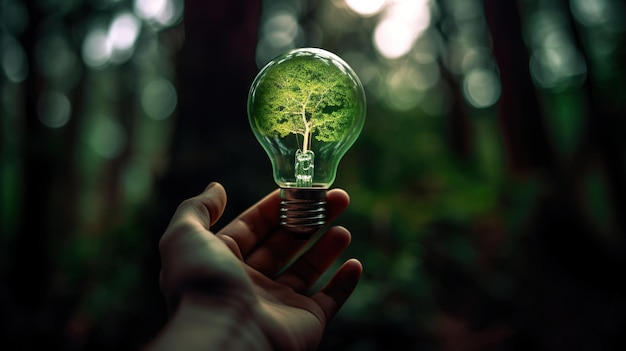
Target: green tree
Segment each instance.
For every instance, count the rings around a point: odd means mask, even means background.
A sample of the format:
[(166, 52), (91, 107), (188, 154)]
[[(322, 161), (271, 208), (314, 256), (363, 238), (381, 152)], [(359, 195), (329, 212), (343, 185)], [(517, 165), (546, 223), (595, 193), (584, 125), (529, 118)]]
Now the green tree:
[(259, 131), (266, 135), (283, 138), (290, 134), (303, 136), (302, 149), (305, 152), (310, 149), (312, 136), (318, 141), (327, 142), (335, 142), (341, 140), (349, 128), (358, 109), (357, 98), (351, 78), (329, 60), (311, 56), (302, 56), (285, 60), (269, 67), (257, 89), (254, 103), (255, 119)]

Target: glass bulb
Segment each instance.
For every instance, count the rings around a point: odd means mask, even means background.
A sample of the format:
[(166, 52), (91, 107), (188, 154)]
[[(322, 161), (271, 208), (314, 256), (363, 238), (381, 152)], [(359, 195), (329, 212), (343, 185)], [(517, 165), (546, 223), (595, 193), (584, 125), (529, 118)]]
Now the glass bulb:
[(281, 189), (282, 204), (281, 213), (281, 224), (302, 237), (307, 237), (319, 230), (325, 223), (325, 199), (327, 191), (334, 181), (340, 160), (357, 139), (364, 125), (366, 104), (364, 89), (358, 77), (346, 62), (333, 53), (317, 48), (301, 48), (292, 50), (270, 61), (257, 75), (251, 86), (248, 97), (248, 117), (253, 132), (271, 160), (274, 180)]

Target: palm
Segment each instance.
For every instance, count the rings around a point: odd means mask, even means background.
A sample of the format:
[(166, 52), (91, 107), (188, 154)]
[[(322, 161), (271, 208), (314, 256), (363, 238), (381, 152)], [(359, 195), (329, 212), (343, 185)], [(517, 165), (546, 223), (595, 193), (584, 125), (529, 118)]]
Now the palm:
[[(293, 350), (314, 348), (321, 337), (327, 322), (326, 317), (321, 307), (314, 299), (298, 293), (286, 285), (277, 283), (268, 277), (260, 275), (253, 279), (255, 283), (255, 289), (258, 299), (259, 323), (268, 335), (273, 335), (273, 342), (277, 349)], [(250, 272), (252, 277), (256, 276), (259, 272)]]
[[(324, 288), (310, 296), (306, 295), (313, 285), (350, 243), (350, 234), (345, 228), (332, 227), (313, 245), (289, 266), (285, 267), (303, 248), (306, 242), (297, 239), (278, 225), (277, 213), (281, 204), (277, 190), (239, 216), (215, 235), (208, 229), (221, 215), (225, 202), (225, 193), (222, 200), (197, 197), (180, 206), (161, 242), (163, 262), (162, 286), (166, 296), (174, 296), (185, 286), (201, 287), (212, 295), (219, 294), (247, 307), (268, 339), (276, 349), (304, 350), (316, 347), (327, 324), (352, 292), (360, 275), (361, 267), (357, 260), (348, 260)], [(348, 197), (343, 191), (330, 191), (327, 196), (329, 221), (331, 221), (347, 207)]]

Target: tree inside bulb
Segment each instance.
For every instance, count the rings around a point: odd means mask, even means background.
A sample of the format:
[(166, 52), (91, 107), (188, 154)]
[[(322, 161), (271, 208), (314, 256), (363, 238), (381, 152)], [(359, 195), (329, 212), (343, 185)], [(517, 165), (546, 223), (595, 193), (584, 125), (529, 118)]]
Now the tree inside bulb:
[[(339, 161), (356, 140), (363, 127), (365, 115), (365, 97), (363, 87), (355, 73), (341, 58), (325, 50), (314, 48), (303, 48), (289, 51), (268, 63), (259, 73), (252, 84), (248, 98), (248, 114), (251, 127), (256, 137), (269, 156), (273, 166), (274, 180), (282, 188), (283, 200), (282, 223), (293, 231), (304, 232), (316, 231), (324, 222), (324, 216), (320, 216), (319, 206), (323, 206), (325, 193), (334, 181)], [(311, 192), (323, 193), (311, 195)]]

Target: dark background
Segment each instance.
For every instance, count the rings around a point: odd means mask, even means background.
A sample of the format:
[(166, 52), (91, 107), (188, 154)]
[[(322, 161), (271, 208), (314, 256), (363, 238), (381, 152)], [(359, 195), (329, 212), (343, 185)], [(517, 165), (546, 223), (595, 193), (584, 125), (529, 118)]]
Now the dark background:
[[(624, 233), (626, 142), (625, 37), (626, 4), (617, 0), (453, 0), (409, 1), (419, 9), (393, 12), (394, 2), (374, 14), (355, 11), (348, 1), (314, 0), (250, 1), (243, 0), (163, 1), (171, 7), (156, 12), (154, 2), (118, 0), (1, 0), (0, 5), (1, 113), (0, 138), (0, 341), (5, 349), (97, 350), (137, 349), (146, 344), (167, 320), (158, 285), (158, 240), (179, 202), (198, 193), (211, 181), (221, 181), (230, 197), (227, 209), (216, 230), (274, 188), (270, 163), (249, 128), (246, 113), (247, 91), (259, 68), (274, 56), (294, 47), (319, 46), (341, 55), (363, 80), (369, 102), (365, 130), (340, 165), (335, 185), (351, 194), (351, 207), (335, 222), (350, 228), (354, 239), (345, 257), (359, 257), (366, 271), (356, 291), (329, 328), (320, 350), (426, 350), (621, 350), (626, 348), (625, 245)], [(377, 42), (379, 25), (388, 18), (408, 26)], [(391, 55), (384, 45), (400, 43), (408, 32), (410, 47), (402, 54)]]

